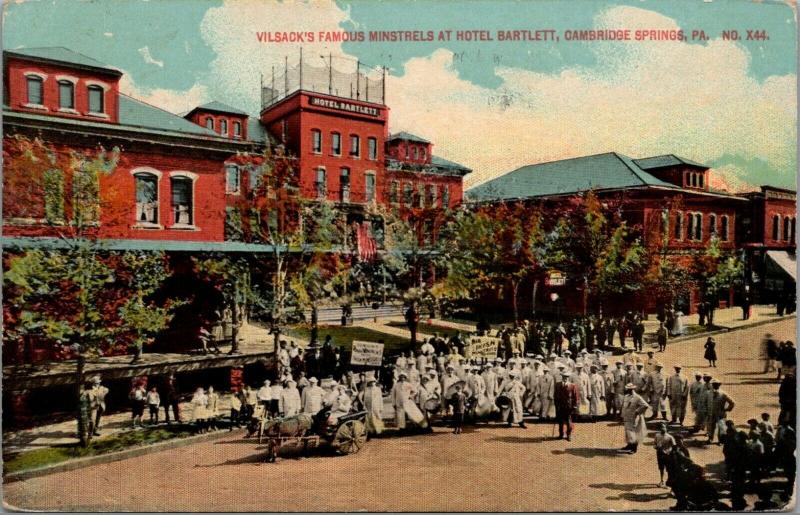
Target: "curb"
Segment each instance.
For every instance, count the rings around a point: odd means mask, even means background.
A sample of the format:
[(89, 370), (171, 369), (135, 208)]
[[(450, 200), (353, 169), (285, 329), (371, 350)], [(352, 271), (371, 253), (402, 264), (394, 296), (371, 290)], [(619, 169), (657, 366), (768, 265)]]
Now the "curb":
[(70, 460), (42, 467), (10, 473), (3, 475), (3, 482), (7, 483), (25, 480), (61, 472), (76, 470), (89, 466), (114, 462), (158, 452), (183, 447), (189, 445), (206, 441), (210, 441), (243, 432), (243, 429), (233, 431), (223, 430), (212, 433), (191, 436), (148, 445), (143, 445), (120, 451)]
[(730, 327), (718, 326), (721, 328), (713, 331), (697, 333), (692, 335), (687, 335), (674, 338), (668, 340), (668, 344), (704, 337), (736, 331), (742, 329), (747, 329), (786, 320), (797, 319), (797, 314), (791, 314), (779, 318), (767, 320), (762, 320), (747, 324), (743, 324), (738, 326)]

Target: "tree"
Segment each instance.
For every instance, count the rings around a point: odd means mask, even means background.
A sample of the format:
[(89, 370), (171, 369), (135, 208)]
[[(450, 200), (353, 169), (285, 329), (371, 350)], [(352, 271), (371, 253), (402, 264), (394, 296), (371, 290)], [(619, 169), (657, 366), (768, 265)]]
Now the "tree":
[(119, 151), (100, 148), (94, 151), (61, 151), (37, 138), (31, 139), (17, 135), (7, 138), (4, 150), (4, 219), (32, 219), (41, 223), (36, 227), (42, 235), (56, 235), (59, 243), (48, 249), (32, 249), (6, 258), (4, 317), (4, 342), (17, 342), (32, 338), (43, 339), (53, 345), (57, 356), (76, 359), (76, 396), (80, 395), (86, 359), (126, 348), (134, 348), (137, 357), (146, 342), (169, 323), (171, 306), (156, 306), (149, 298), (167, 274), (163, 253), (108, 252), (97, 239), (101, 210), (107, 223), (121, 215), (121, 208), (108, 181), (118, 165)]
[(731, 287), (736, 279), (741, 279), (743, 272), (743, 263), (736, 254), (721, 249), (719, 239), (715, 236), (710, 239), (708, 246), (702, 251), (695, 251), (692, 255), (692, 262), (688, 270), (700, 293), (702, 300), (708, 300), (715, 301), (720, 291)]

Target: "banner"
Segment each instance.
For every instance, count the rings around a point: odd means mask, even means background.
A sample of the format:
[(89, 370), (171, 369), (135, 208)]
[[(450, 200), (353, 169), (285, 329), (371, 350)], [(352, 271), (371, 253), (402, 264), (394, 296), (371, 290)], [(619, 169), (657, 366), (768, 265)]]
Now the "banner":
[(501, 343), (501, 339), (493, 337), (484, 336), (482, 337), (470, 337), (464, 352), (466, 358), (474, 358), (478, 357), (493, 358), (497, 357), (498, 348)]
[(351, 359), (351, 365), (362, 365), (380, 367), (382, 364), (382, 359), (384, 347), (384, 344), (371, 342), (359, 341), (354, 340), (352, 344)]

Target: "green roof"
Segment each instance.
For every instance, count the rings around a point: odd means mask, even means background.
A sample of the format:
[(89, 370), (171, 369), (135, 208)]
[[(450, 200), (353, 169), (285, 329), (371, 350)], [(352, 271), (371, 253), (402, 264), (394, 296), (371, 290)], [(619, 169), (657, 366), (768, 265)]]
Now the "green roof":
[(119, 94), (119, 124), (127, 125), (201, 135), (220, 137), (217, 133), (187, 120), (179, 116), (146, 103), (123, 94)]
[(402, 140), (423, 143), (428, 144), (431, 142), (423, 138), (407, 132), (401, 131), (401, 132), (394, 134), (389, 137), (388, 141), (397, 140)]
[(471, 172), (472, 170), (460, 164), (431, 154), (431, 164), (438, 167), (458, 169), (464, 171)]
[(660, 180), (638, 167), (631, 158), (613, 152), (525, 166), (469, 189), (466, 194), (470, 201), (507, 200), (551, 196), (594, 190), (618, 189), (636, 187), (659, 187), (673, 189), (680, 189), (674, 185)]
[(642, 169), (647, 170), (682, 165), (686, 165), (698, 167), (706, 169), (710, 167), (672, 154), (663, 155), (639, 159), (635, 159), (634, 163)]
[(198, 109), (238, 115), (245, 116), (249, 116), (249, 114), (245, 112), (218, 101), (212, 101), (205, 104), (195, 107), (191, 112)]
[(121, 75), (120, 71), (92, 58), (64, 47), (37, 47), (35, 48), (27, 48), (8, 50), (6, 52), (12, 54), (28, 57), (87, 67), (102, 69), (116, 74)]
[(267, 142), (267, 133), (264, 127), (258, 118), (249, 117), (247, 121), (247, 132), (248, 140), (262, 142)]

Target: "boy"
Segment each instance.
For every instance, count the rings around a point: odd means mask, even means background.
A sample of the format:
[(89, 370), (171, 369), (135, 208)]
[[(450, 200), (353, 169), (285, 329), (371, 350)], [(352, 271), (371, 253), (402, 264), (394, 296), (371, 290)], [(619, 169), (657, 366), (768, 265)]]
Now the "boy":
[(146, 400), (148, 405), (151, 424), (158, 424), (158, 418), (160, 403), (160, 397), (157, 391), (156, 387), (152, 387), (146, 396)]
[(455, 384), (455, 392), (450, 399), (453, 407), (453, 418), (454, 434), (462, 434), (462, 428), (467, 397), (464, 393), (460, 384)]

